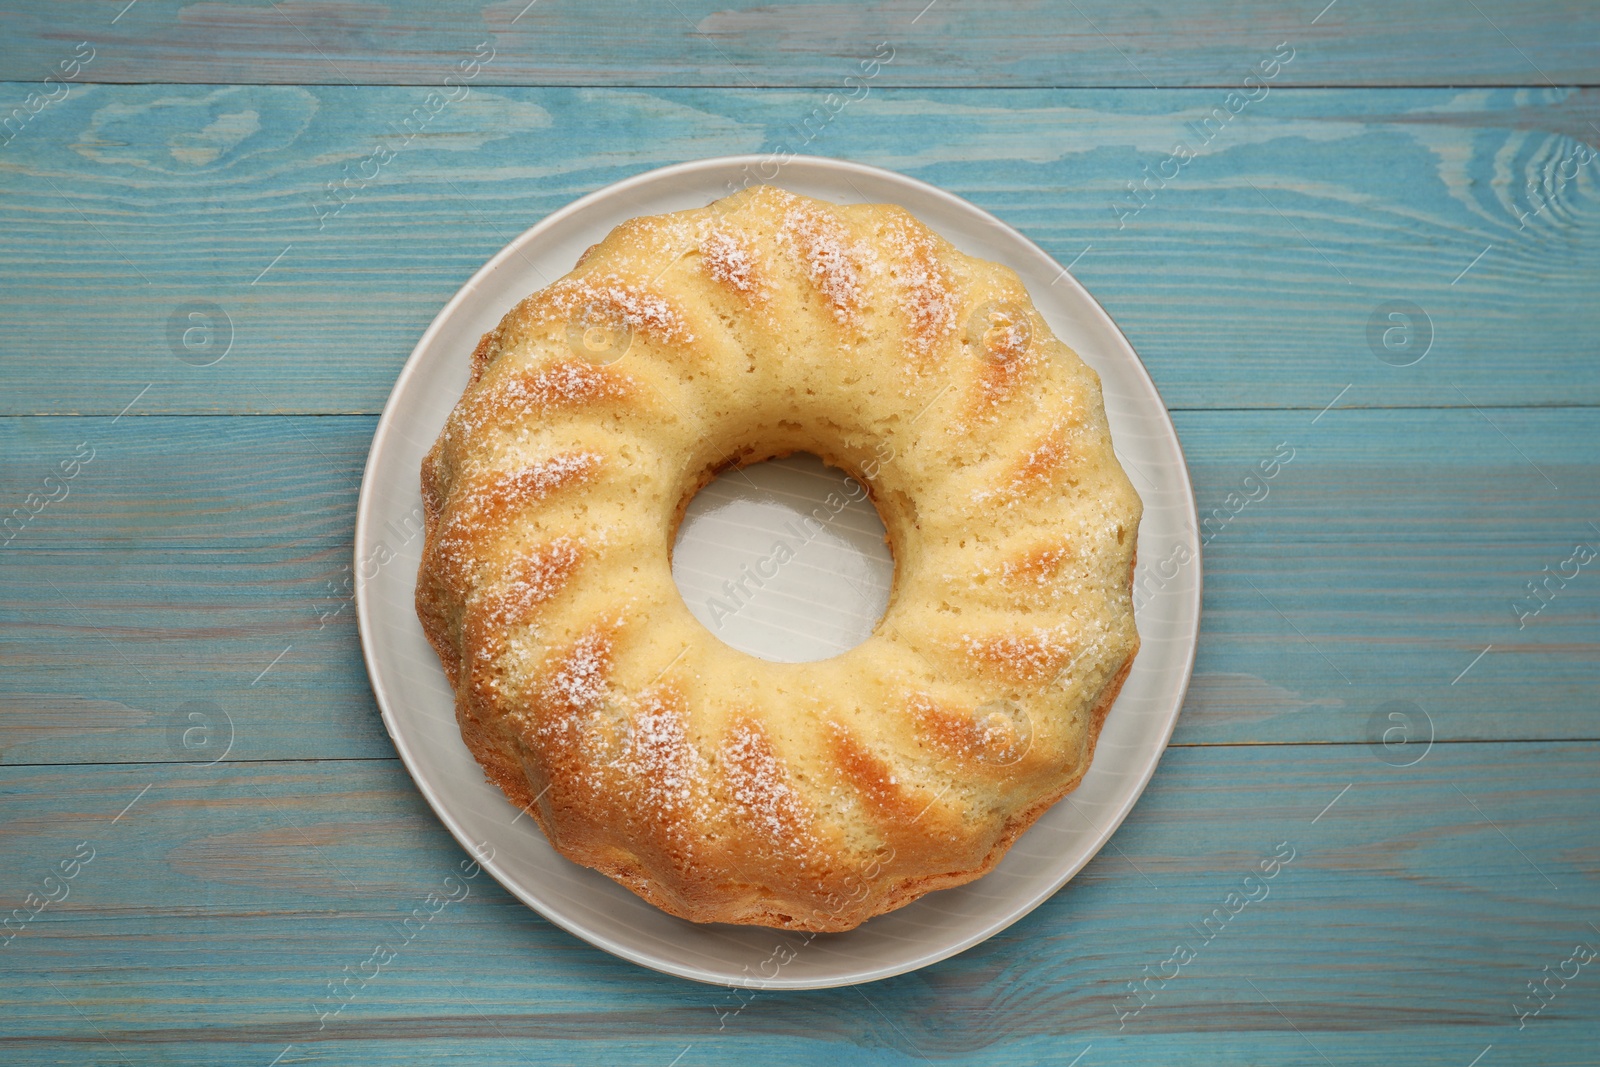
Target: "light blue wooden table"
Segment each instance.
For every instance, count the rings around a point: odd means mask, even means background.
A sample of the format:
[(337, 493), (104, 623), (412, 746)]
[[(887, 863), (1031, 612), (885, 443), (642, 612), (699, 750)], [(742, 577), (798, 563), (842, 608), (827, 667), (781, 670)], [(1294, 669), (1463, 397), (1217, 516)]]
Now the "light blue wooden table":
[[(1600, 883), (1600, 160), (1600, 7), (1582, 0), (1055, 2), (653, 3), (6, 0), (0, 17), (0, 879), (0, 1061), (9, 1064), (849, 1064), (1600, 1064)], [(363, 457), (389, 385), (425, 324), (471, 272), (515, 234), (579, 195), (658, 164), (778, 147), (881, 164), (941, 185), (999, 214), (1071, 267), (1130, 335), (1174, 413), (1208, 525), (1205, 609), (1194, 687), (1154, 782), (1110, 847), (1049, 903), (990, 942), (927, 970), (862, 988), (740, 995), (643, 971), (573, 940), (485, 880), (433, 921), (325, 1027), (313, 1010), (461, 857), (393, 754), (365, 681), (349, 596), (350, 532)], [(1292, 849), (1264, 898), (1207, 925), (1261, 859)], [(1262, 494), (1244, 476), (1282, 447), (1294, 456)], [(429, 93), (469, 68), (468, 93), (433, 114)], [(411, 120), (414, 136), (381, 166), (369, 156)], [(887, 51), (873, 78), (845, 81)]]

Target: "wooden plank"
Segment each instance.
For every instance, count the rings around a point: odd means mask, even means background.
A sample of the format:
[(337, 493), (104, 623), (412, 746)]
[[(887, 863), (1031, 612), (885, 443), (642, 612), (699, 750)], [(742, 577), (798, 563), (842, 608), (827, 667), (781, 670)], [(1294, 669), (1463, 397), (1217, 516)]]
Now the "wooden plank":
[[(996, 212), (1072, 268), (1127, 330), (1170, 405), (1181, 408), (1296, 407), (1316, 412), (1349, 385), (1340, 405), (1600, 404), (1593, 339), (1600, 332), (1598, 164), (1580, 142), (1600, 140), (1600, 105), (1593, 94), (1535, 90), (1273, 91), (1235, 116), (1183, 167), (1168, 159), (1176, 143), (1203, 144), (1195, 125), (1229, 98), (1220, 90), (874, 90), (803, 141), (795, 136), (822, 95), (792, 90), (473, 89), (353, 194), (340, 214), (319, 220), (318, 198), (427, 95), (415, 87), (82, 86), (35, 116), (1, 151), (0, 355), (8, 376), (0, 413), (118, 413), (142, 390), (138, 413), (377, 412), (414, 341), (454, 290), (513, 235), (575, 198), (626, 175), (684, 159), (786, 146), (882, 164), (940, 184)], [(198, 352), (176, 342), (194, 302), (216, 305), (191, 337)], [(1397, 300), (1422, 309), (1412, 335), (1386, 318)], [(1139, 200), (1127, 188), (1158, 174)]]
[[(1528, 585), (1556, 573), (1587, 574), (1572, 557), (1579, 543), (1600, 551), (1600, 488), (1593, 477), (1600, 461), (1600, 412), (1541, 412), (1480, 408), (1445, 411), (1388, 410), (1275, 413), (1241, 421), (1222, 412), (1177, 415), (1202, 517), (1206, 593), (1196, 676), (1176, 735), (1180, 741), (1343, 740), (1406, 741), (1391, 732), (1398, 711), (1418, 738), (1599, 737), (1600, 584), (1564, 577), (1530, 594)], [(1294, 458), (1271, 480), (1261, 479), (1256, 464), (1289, 450)], [(1564, 721), (1560, 735), (1514, 724)], [(1403, 762), (1421, 749), (1390, 754)]]
[[(738, 996), (626, 965), (553, 928), (481, 876), (323, 1027), (311, 1004), (349, 967), (355, 969), (463, 858), (396, 761), (103, 768), (90, 778), (70, 769), (0, 769), (8, 897), (19, 898), (83, 841), (95, 852), (60, 904), (47, 908), (5, 947), (8, 1011), (0, 1036), (8, 1063), (50, 1063), (62, 1048), (98, 1062), (153, 1062), (265, 1064), (291, 1046), (284, 1063), (513, 1063), (741, 1063), (759, 1050), (784, 1062), (1066, 1063), (1092, 1044), (1092, 1064), (1256, 1062), (1467, 1064), (1491, 1043), (1496, 1064), (1582, 1062), (1600, 1019), (1587, 968), (1519, 1032), (1514, 1004), (1579, 942), (1600, 944), (1584, 913), (1600, 889), (1597, 744), (1441, 744), (1412, 768), (1385, 766), (1364, 745), (1174, 748), (1111, 847), (1033, 915), (980, 947), (924, 971), (857, 989)], [(1194, 956), (1133, 1015), (1129, 983), (1159, 972), (1181, 942)], [(1202, 925), (1232, 892), (1257, 897), (1230, 919)], [(1243, 881), (1272, 856), (1291, 857), (1264, 883)]]
[[(1599, 544), (1600, 409), (1505, 410), (1500, 408), (1303, 412), (1179, 412), (1177, 419), (1206, 521), (1205, 612), (1195, 679), (1176, 742), (1392, 742), (1401, 763), (1437, 740), (1597, 738), (1599, 580), (1591, 564), (1533, 601), (1525, 584), (1562, 571), (1576, 543)], [(121, 418), (13, 418), (0, 420), (0, 500), (13, 507), (85, 444), (94, 457), (0, 552), (0, 762), (38, 764), (220, 758), (232, 723), (230, 760), (391, 755), (367, 686), (346, 587), (356, 491), (374, 420), (368, 417), (278, 418), (128, 417)], [(1293, 454), (1269, 480), (1245, 479), (1286, 447)]]
[(464, 5), (408, 0), (357, 4), (301, 0), (281, 3), (69, 0), (44, 7), (17, 4), (0, 16), (0, 67), (17, 79), (42, 78), (83, 39), (97, 47), (88, 77), (102, 81), (437, 84), (480, 44), (492, 59), (483, 77), (499, 84), (621, 84), (717, 86), (837, 85), (883, 42), (894, 58), (878, 76), (885, 84), (957, 86), (1234, 86), (1280, 42), (1291, 42), (1304, 58), (1283, 77), (1294, 85), (1593, 84), (1600, 22), (1592, 5), (1576, 0), (1547, 0), (1479, 10), (1441, 0), (1414, 0), (1403, 7), (1315, 2), (1287, 5), (1261, 0), (1162, 2), (1134, 6), (1057, 0), (1005, 7), (907, 0), (860, 5), (816, 1), (778, 5), (705, 0), (641, 6), (617, 0), (579, 5), (519, 0)]
[(0, 653), (7, 684), (1, 700), (5, 762), (196, 759), (200, 760), (393, 754), (370, 693), (357, 640), (349, 575), (355, 499), (375, 420), (368, 418), (138, 418), (106, 419), (0, 419), (6, 502), (22, 503), (67, 456), (93, 455), (64, 486), (67, 497), (42, 509), (3, 549), (4, 631)]

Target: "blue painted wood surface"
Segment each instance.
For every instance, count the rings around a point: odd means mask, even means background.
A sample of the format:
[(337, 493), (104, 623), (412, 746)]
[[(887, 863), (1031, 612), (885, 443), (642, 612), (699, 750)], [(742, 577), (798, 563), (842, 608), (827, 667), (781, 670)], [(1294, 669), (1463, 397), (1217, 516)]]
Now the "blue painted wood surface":
[[(1073, 269), (1124, 327), (1173, 408), (1321, 408), (1350, 384), (1338, 404), (1364, 407), (1600, 403), (1600, 378), (1590, 372), (1600, 317), (1591, 282), (1600, 270), (1600, 168), (1581, 138), (1600, 140), (1600, 96), (1583, 90), (1272, 90), (1231, 119), (1172, 180), (1131, 195), (1126, 186), (1160, 174), (1176, 141), (1199, 146), (1194, 127), (1228, 96), (1207, 91), (879, 90), (842, 109), (804, 149), (898, 168), (964, 195), (1013, 224)], [(824, 93), (791, 90), (479, 89), (446, 111), (370, 182), (356, 182), (343, 211), (326, 218), (325, 192), (427, 93), (418, 87), (86, 86), (41, 112), (0, 153), (0, 285), (10, 296), (0, 307), (8, 382), (0, 414), (117, 413), (144, 388), (137, 413), (377, 413), (404, 358), (438, 308), (496, 250), (551, 211), (615, 179), (684, 159), (784, 145)], [(1432, 349), (1419, 364), (1397, 368), (1373, 358), (1368, 325), (1394, 300), (1420, 306)], [(217, 305), (218, 338), (195, 361), (228, 352), (214, 367), (173, 359), (169, 323), (194, 301)]]
[(84, 38), (97, 46), (92, 78), (115, 82), (436, 84), (483, 41), (495, 50), (485, 79), (493, 84), (779, 86), (836, 86), (882, 41), (893, 47), (893, 60), (878, 76), (886, 84), (973, 86), (1236, 86), (1279, 42), (1290, 41), (1316, 61), (1286, 74), (1297, 85), (1593, 84), (1600, 11), (1584, 0), (1529, 0), (1513, 5), (1473, 5), (1436, 0), (1380, 5), (1340, 0), (1149, 0), (1135, 5), (1089, 0), (1044, 0), (1005, 6), (949, 0), (879, 0), (855, 4), (830, 0), (676, 0), (646, 5), (623, 0), (495, 0), (464, 3), (421, 0), (58, 0), (47, 5), (14, 1), (0, 12), (0, 62), (20, 78), (42, 78)]
[[(1527, 588), (1600, 539), (1600, 191), (1597, 9), (1591, 4), (1085, 4), (569, 4), (68, 2), (0, 10), (0, 512), (13, 516), (0, 545), (0, 907), (23, 909), (0, 955), (0, 1063), (350, 1064), (1143, 1063), (1532, 1064), (1600, 1062), (1600, 962), (1571, 973), (1574, 944), (1600, 945), (1600, 583), (1593, 564), (1532, 600)], [(1018, 925), (952, 961), (858, 990), (738, 994), (662, 977), (613, 959), (558, 931), (485, 879), (442, 914), (336, 1017), (320, 1021), (313, 1006), (460, 858), (395, 757), (367, 689), (345, 582), (356, 491), (377, 411), (415, 337), (458, 285), (508, 238), (575, 197), (652, 165), (781, 145), (887, 165), (951, 188), (1012, 222), (1072, 268), (1127, 330), (1173, 409), (1208, 525), (1205, 608), (1196, 676), (1171, 749), (1124, 829), (1066, 889)], [(319, 229), (316, 195), (481, 40), (496, 50), (471, 92)], [(1142, 183), (1282, 40), (1295, 54), (1170, 180)], [(1281, 842), (1296, 855), (1261, 899), (1205, 940), (1204, 919)], [(819, 124), (814, 110), (880, 40), (895, 48), (860, 98)], [(1230, 515), (1228, 493), (1280, 441), (1295, 451), (1266, 496)], [(225, 313), (187, 347), (168, 333), (175, 313), (200, 301)], [(1428, 329), (1383, 343), (1392, 301), (1420, 306)], [(1200, 942), (1177, 976), (1161, 980), (1178, 943)]]

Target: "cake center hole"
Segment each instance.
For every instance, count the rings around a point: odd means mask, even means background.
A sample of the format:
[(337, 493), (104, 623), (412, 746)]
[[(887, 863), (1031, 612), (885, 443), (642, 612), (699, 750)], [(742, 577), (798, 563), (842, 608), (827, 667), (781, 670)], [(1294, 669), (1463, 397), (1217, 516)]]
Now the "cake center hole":
[(733, 648), (769, 661), (802, 662), (831, 658), (859, 644), (869, 636), (887, 609), (894, 568), (881, 519), (861, 483), (813, 455), (799, 453), (721, 474), (701, 490), (689, 503), (675, 541), (672, 568), (674, 580), (690, 611), (713, 634)]

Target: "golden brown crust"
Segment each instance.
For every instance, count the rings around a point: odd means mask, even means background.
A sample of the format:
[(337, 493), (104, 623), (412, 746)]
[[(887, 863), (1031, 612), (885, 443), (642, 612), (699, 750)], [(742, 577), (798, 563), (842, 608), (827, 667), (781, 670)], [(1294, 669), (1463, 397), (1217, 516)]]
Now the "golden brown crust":
[(1084, 756), (1076, 775), (1030, 807), (1010, 817), (990, 850), (979, 864), (966, 870), (944, 872), (909, 881), (896, 888), (872, 914), (859, 916), (859, 921), (894, 910), (932, 891), (956, 887), (978, 879), (990, 872), (1001, 860), (1014, 842), (1048, 810), (1078, 787), (1089, 767), (1099, 735), (1110, 709), (1132, 669), (1135, 655), (1129, 655), (1100, 696), (1091, 712), (1092, 724), (1088, 733)]
[(484, 333), (470, 357), (470, 372), (469, 383), (474, 385), (478, 382), (498, 351), (499, 328)]
[[(699, 211), (632, 220), (586, 251), (576, 271), (517, 305), (473, 350), (469, 386), (422, 467), (426, 537), (416, 593), (417, 614), (454, 687), (461, 736), (490, 779), (538, 824), (557, 850), (683, 919), (834, 932), (991, 871), (1018, 836), (1083, 779), (1104, 721), (1139, 649), (1130, 600), (1139, 501), (1111, 452), (1096, 376), (1048, 331), (1012, 272), (962, 255), (897, 207), (832, 205), (761, 187)], [(791, 666), (751, 659), (719, 643), (689, 616), (670, 576), (670, 548), (689, 498), (721, 470), (803, 450), (850, 471), (878, 507), (897, 561), (889, 612), (868, 642), (833, 660)]]

